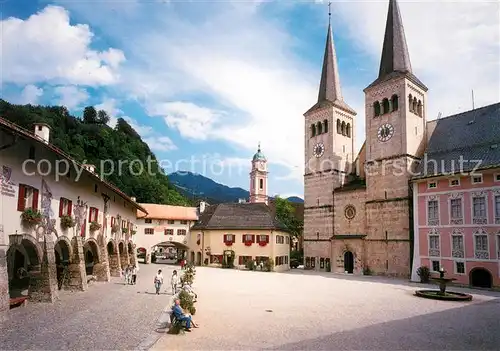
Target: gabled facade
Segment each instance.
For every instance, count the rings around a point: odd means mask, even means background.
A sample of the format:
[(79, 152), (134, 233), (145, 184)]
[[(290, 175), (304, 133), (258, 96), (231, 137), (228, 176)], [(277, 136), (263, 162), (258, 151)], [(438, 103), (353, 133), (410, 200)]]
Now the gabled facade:
[(427, 266), (434, 274), (444, 267), (447, 276), (456, 279), (455, 283), (481, 287), (500, 287), (500, 103), (499, 103), (427, 123), (429, 140), (425, 155), (417, 170), (417, 175), (413, 178), (414, 238), (414, 247), (412, 273), (412, 280), (419, 281), (417, 271), (420, 266)]
[(0, 286), (1, 312), (8, 311), (10, 298), (27, 293), (30, 301), (54, 301), (58, 295), (58, 287), (86, 291), (88, 278), (93, 275), (99, 281), (109, 281), (111, 275), (120, 277), (122, 266), (135, 263), (133, 238), (137, 210), (146, 211), (131, 198), (112, 185), (100, 179), (91, 165), (81, 165), (50, 143), (50, 126), (37, 124), (33, 133), (0, 118), (1, 193), (0, 198)]
[[(167, 248), (168, 247), (174, 247), (182, 251), (187, 251), (191, 227), (198, 219), (198, 212), (196, 207), (189, 207), (154, 204), (140, 204), (148, 212), (147, 216), (143, 211), (137, 211), (137, 233), (134, 239), (137, 248), (144, 257), (145, 263), (151, 263), (151, 255), (157, 247)], [(195, 262), (193, 257), (192, 262)]]

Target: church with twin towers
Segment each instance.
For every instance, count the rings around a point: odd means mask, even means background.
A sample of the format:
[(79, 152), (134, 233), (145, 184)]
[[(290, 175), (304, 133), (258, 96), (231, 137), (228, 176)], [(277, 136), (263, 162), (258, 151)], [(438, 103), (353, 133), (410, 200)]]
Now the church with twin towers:
[[(411, 228), (412, 202), (409, 180), (425, 148), (427, 88), (413, 72), (399, 7), (396, 0), (390, 0), (389, 5), (378, 77), (365, 88), (365, 111), (355, 111), (342, 96), (337, 57), (331, 27), (329, 23), (317, 102), (305, 113), (305, 158), (306, 162), (304, 178), (304, 263), (306, 268), (358, 274), (375, 274), (405, 277), (410, 275), (412, 240)], [(365, 119), (365, 135), (356, 135), (356, 124), (360, 122), (360, 117)], [(357, 154), (356, 138), (363, 138), (365, 141)]]

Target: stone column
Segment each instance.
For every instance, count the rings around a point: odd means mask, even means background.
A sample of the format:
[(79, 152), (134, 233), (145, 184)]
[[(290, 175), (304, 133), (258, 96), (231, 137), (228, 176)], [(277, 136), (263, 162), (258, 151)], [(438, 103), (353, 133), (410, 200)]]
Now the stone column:
[(118, 248), (114, 248), (113, 254), (108, 255), (110, 274), (113, 277), (121, 277), (122, 267), (121, 268), (120, 258), (117, 249)]
[(69, 285), (65, 289), (81, 291), (86, 291), (88, 287), (85, 269), (85, 261), (83, 247), (82, 236), (74, 236), (71, 243), (72, 245), (72, 252), (73, 254), (70, 261), (69, 270)]
[(99, 261), (98, 263), (94, 265), (94, 274), (96, 277), (97, 281), (104, 282), (110, 282), (110, 273), (108, 257), (106, 245), (101, 235), (98, 239)]
[(36, 266), (29, 272), (30, 276), (30, 284), (28, 293), (29, 295), (29, 300), (33, 302), (49, 302), (51, 303), (55, 301), (59, 298), (57, 282), (57, 273), (55, 261), (54, 244), (50, 235), (44, 235), (43, 252), (43, 256), (41, 264)]
[(127, 252), (125, 249), (123, 253), (119, 253), (120, 261), (122, 267), (125, 267), (129, 265), (127, 257)]
[(0, 321), (5, 320), (9, 317), (10, 303), (8, 271), (7, 268), (7, 246), (0, 246)]

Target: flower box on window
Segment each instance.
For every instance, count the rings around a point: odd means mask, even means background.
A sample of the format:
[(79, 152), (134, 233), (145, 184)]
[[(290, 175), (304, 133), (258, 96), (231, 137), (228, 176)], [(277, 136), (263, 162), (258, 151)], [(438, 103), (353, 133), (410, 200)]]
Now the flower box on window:
[(259, 246), (263, 247), (267, 245), (269, 242), (269, 235), (258, 235), (257, 238)]
[(124, 234), (128, 234), (128, 228), (124, 227), (123, 229), (122, 227), (122, 233)]
[(42, 222), (42, 216), (41, 214), (38, 210), (31, 208), (27, 208), (22, 212), (21, 217), (23, 223), (30, 225), (36, 225)]
[(76, 222), (70, 215), (62, 215), (60, 218), (60, 223), (62, 228), (65, 229), (71, 228), (75, 226)]
[(223, 240), (226, 246), (232, 246), (235, 240), (235, 235), (229, 234), (225, 234), (223, 238)]
[(115, 224), (111, 226), (111, 232), (114, 234), (118, 232), (119, 231), (119, 227), (118, 224)]
[(101, 228), (101, 224), (97, 223), (99, 222), (94, 221), (90, 223), (89, 228), (91, 232), (93, 232), (99, 230)]
[(245, 246), (251, 246), (255, 241), (255, 235), (248, 234), (244, 234), (242, 237), (242, 242), (243, 242)]

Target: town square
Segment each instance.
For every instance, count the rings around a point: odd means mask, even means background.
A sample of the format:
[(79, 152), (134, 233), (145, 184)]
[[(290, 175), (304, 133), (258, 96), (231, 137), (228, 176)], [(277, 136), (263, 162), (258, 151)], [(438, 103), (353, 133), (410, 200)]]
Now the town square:
[(2, 88), (0, 106), (0, 349), (11, 350), (496, 350), (500, 349), (500, 73), (499, 3), (429, 3), (395, 0), (364, 2), (207, 2), (199, 3), (141, 0), (97, 3), (29, 0), (21, 5), (10, 1), (2, 2)]

